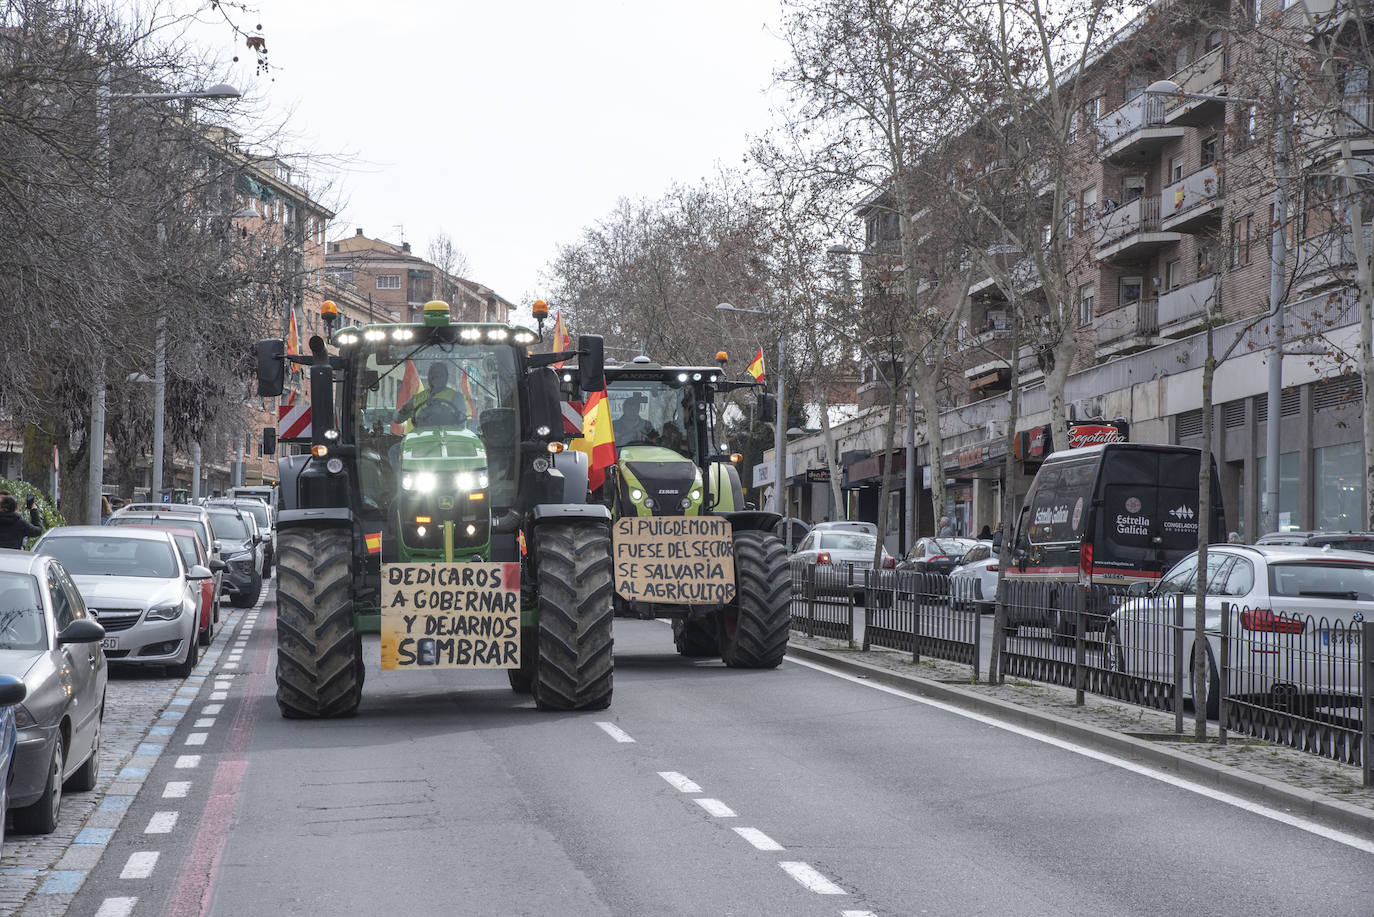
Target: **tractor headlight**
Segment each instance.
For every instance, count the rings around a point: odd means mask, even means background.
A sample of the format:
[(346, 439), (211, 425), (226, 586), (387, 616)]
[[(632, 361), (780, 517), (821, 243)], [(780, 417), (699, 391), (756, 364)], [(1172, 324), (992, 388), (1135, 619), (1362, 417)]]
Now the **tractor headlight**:
[(477, 474), (477, 485), (479, 488), (486, 489), (489, 485), (489, 477), (487, 471), (479, 471)]
[(643, 504), (646, 508), (653, 509), (655, 504), (652, 498), (644, 498)]
[(435, 475), (430, 472), (422, 472), (415, 476), (415, 489), (422, 493), (428, 493), (433, 491), (437, 485), (437, 480)]
[(146, 618), (149, 620), (174, 620), (180, 616), (182, 609), (181, 602), (176, 602), (155, 606), (147, 611)]
[(327, 471), (332, 474), (339, 474), (343, 469), (343, 461), (339, 458), (335, 457), (329, 459), (326, 463)]
[(699, 489), (693, 489), (690, 494), (690, 500), (693, 502), (698, 502), (701, 500), (702, 494)]
[(547, 459), (542, 457), (538, 457), (533, 460), (532, 465), (533, 470), (537, 473), (543, 473), (549, 470), (549, 463)]
[(424, 539), (427, 533), (427, 528), (423, 525), (418, 525), (416, 531), (417, 537)]
[(643, 500), (644, 496), (643, 490), (636, 488), (630, 490), (630, 494), (631, 500), (637, 503)]
[(412, 476), (407, 474), (402, 477), (402, 486), (404, 490), (410, 490), (414, 489), (414, 482)]
[(475, 476), (470, 472), (459, 472), (455, 478), (455, 482), (458, 489), (464, 491), (471, 491), (476, 483)]

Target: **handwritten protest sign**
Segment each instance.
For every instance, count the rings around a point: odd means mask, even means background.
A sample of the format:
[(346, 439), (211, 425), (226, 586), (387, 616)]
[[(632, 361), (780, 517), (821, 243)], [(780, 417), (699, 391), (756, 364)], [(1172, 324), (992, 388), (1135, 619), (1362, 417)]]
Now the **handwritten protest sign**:
[(681, 604), (725, 604), (733, 600), (735, 592), (732, 529), (728, 520), (718, 517), (657, 516), (653, 517), (626, 517), (617, 521), (613, 532), (615, 589), (623, 598), (656, 603)]
[(407, 563), (382, 565), (381, 607), (381, 667), (385, 670), (425, 668), (516, 668), (520, 662), (520, 567), (518, 563)]

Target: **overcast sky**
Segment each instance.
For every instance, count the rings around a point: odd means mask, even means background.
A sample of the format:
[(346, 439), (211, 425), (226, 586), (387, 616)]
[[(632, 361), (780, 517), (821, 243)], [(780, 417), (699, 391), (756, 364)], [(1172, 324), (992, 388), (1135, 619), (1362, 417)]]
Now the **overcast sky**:
[[(539, 277), (560, 244), (573, 241), (622, 197), (657, 197), (675, 181), (694, 182), (717, 168), (739, 163), (751, 134), (767, 129), (771, 75), (787, 56), (778, 32), (779, 0), (627, 0), (488, 2), (426, 0), (262, 0), (258, 15), (268, 42), (272, 83), (252, 74), (251, 55), (225, 77), (241, 88), (255, 86), (277, 117), (289, 112), (293, 143), (354, 160), (337, 174), (334, 201), (340, 208), (329, 237), (345, 237), (361, 227), (368, 236), (408, 242), (422, 255), (436, 231), (446, 230), (470, 261), (469, 275), (520, 305), (544, 290)], [(224, 48), (229, 40), (221, 29), (206, 34)]]

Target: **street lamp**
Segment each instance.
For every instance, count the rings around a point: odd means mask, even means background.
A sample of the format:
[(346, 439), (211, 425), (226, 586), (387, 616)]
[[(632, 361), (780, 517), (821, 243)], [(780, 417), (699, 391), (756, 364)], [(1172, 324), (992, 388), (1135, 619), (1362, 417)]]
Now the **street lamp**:
[[(784, 369), (784, 336), (780, 333), (777, 343), (777, 415), (775, 419), (774, 441), (775, 453), (775, 508), (781, 514), (785, 514), (785, 506), (782, 495), (785, 484), (785, 440), (784, 435), (785, 415), (784, 398), (785, 392)], [(721, 302), (715, 307), (717, 311), (740, 314), (769, 315), (767, 311), (737, 307), (727, 302)], [(787, 525), (788, 534), (789, 548), (791, 527)]]
[[(1286, 113), (1289, 82), (1285, 79), (1280, 81), (1278, 114), (1276, 120), (1274, 215), (1271, 241), (1269, 311), (1274, 344), (1267, 365), (1266, 475), (1263, 514), (1265, 532), (1278, 532), (1280, 475), (1280, 425), (1284, 336), (1284, 310), (1287, 212), (1288, 208), (1288, 153), (1291, 146), (1291, 125)], [(1163, 79), (1151, 83), (1143, 92), (1148, 95), (1251, 105), (1262, 105), (1259, 100), (1220, 95), (1186, 92), (1175, 81)]]
[[(101, 70), (96, 90), (96, 111), (100, 153), (107, 171), (110, 166), (109, 148), (110, 102), (115, 99), (158, 101), (237, 98), (241, 96), (239, 90), (225, 83), (215, 84), (203, 90), (172, 92), (122, 93), (110, 91), (108, 87), (108, 70)], [(88, 518), (92, 524), (99, 522), (101, 514), (105, 428), (105, 396), (103, 358), (98, 364), (92, 392), (88, 481)], [(165, 412), (165, 322), (160, 318), (155, 360), (154, 432), (151, 500), (160, 500)]]

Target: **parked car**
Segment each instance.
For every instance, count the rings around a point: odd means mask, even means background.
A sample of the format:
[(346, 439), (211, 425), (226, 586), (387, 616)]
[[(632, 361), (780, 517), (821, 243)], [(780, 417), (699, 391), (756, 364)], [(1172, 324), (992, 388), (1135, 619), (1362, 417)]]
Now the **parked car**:
[(72, 576), (85, 601), (107, 632), (102, 643), (107, 659), (123, 663), (169, 666), (178, 677), (189, 677), (199, 659), (198, 623), (202, 581), (214, 576), (208, 567), (185, 564), (170, 532), (142, 527), (69, 526), (51, 529), (35, 543), (34, 550), (57, 558)]
[(17, 742), (17, 731), (14, 712), (15, 706), (24, 700), (27, 692), (23, 680), (13, 675), (0, 674), (0, 854), (2, 852), (9, 807), (9, 787)]
[[(1209, 672), (1208, 715), (1217, 715), (1222, 603), (1231, 603), (1229, 655), (1238, 671), (1228, 681), (1228, 694), (1283, 695), (1290, 707), (1297, 704), (1337, 706), (1360, 702), (1354, 666), (1322, 665), (1331, 655), (1331, 648), (1352, 638), (1351, 626), (1374, 613), (1374, 558), (1362, 553), (1308, 547), (1220, 545), (1209, 547), (1204, 622)], [(1172, 603), (1160, 599), (1182, 595), (1185, 661), (1194, 658), (1195, 587), (1198, 559), (1196, 553), (1174, 565), (1154, 588), (1132, 587), (1133, 598), (1111, 613), (1104, 636), (1107, 668), (1162, 681), (1171, 679), (1172, 655), (1161, 649), (1171, 646)], [(1191, 665), (1185, 665), (1184, 695), (1194, 697)]]
[(875, 523), (852, 520), (836, 520), (816, 523), (813, 527), (813, 531), (848, 532), (861, 532), (877, 538), (877, 527)]
[(221, 598), (225, 591), (225, 565), (218, 549), (208, 512), (166, 511), (150, 512), (141, 510), (129, 511), (122, 509), (111, 516), (107, 524), (115, 526), (129, 525), (159, 527), (184, 527), (192, 529), (205, 548), (214, 577), (215, 600), (212, 612), (212, 619), (215, 624), (219, 623)]
[(201, 646), (209, 646), (213, 639), (215, 626), (218, 621), (218, 575), (224, 568), (223, 561), (209, 558), (204, 546), (193, 529), (183, 526), (149, 526), (155, 530), (164, 530), (171, 534), (182, 557), (183, 564), (189, 569), (198, 565), (208, 568), (216, 575), (200, 581), (200, 595), (197, 614), (198, 626), (198, 639)]
[(216, 498), (206, 502), (206, 508), (212, 508), (218, 505), (234, 506), (242, 512), (252, 517), (262, 541), (263, 549), (262, 574), (264, 578), (270, 577), (274, 568), (275, 560), (275, 531), (272, 506), (262, 500), (246, 497), (236, 498)]
[(63, 790), (89, 791), (96, 785), (108, 668), (100, 646), (105, 632), (96, 619), (90, 616), (77, 586), (59, 561), (42, 553), (0, 549), (0, 674), (21, 679), (25, 696), (13, 710), (17, 739), (8, 785), (8, 802), (17, 832), (51, 834), (58, 821)]
[[(807, 535), (790, 560), (793, 570), (817, 570), (817, 594), (838, 595), (861, 594), (864, 583), (864, 571), (872, 570), (876, 536), (862, 531), (823, 529), (818, 526)], [(883, 567), (891, 569), (895, 566), (895, 559), (883, 549)]]
[(937, 537), (919, 538), (907, 554), (897, 565), (897, 569), (923, 573), (934, 573), (947, 575), (960, 564), (967, 553), (981, 543), (975, 539), (958, 537)]
[(256, 603), (260, 595), (263, 581), (263, 550), (261, 537), (257, 532), (251, 517), (232, 506), (210, 505), (204, 507), (209, 513), (221, 556), (226, 564), (226, 587), (232, 603), (238, 607), (250, 607)]
[(967, 552), (960, 563), (949, 574), (950, 593), (956, 607), (974, 609), (982, 613), (990, 613), (995, 606), (999, 558), (991, 542), (981, 541)]
[[(794, 552), (796, 551), (805, 537), (811, 530), (811, 526), (802, 520), (794, 517), (787, 517), (779, 520), (774, 528), (774, 532), (780, 540)], [(791, 540), (789, 545), (788, 540), (788, 531), (790, 527)]]
[(1338, 550), (1351, 550), (1374, 554), (1374, 532), (1340, 531), (1293, 531), (1287, 532), (1266, 534), (1256, 540), (1256, 545), (1298, 545), (1312, 547), (1329, 547)]

